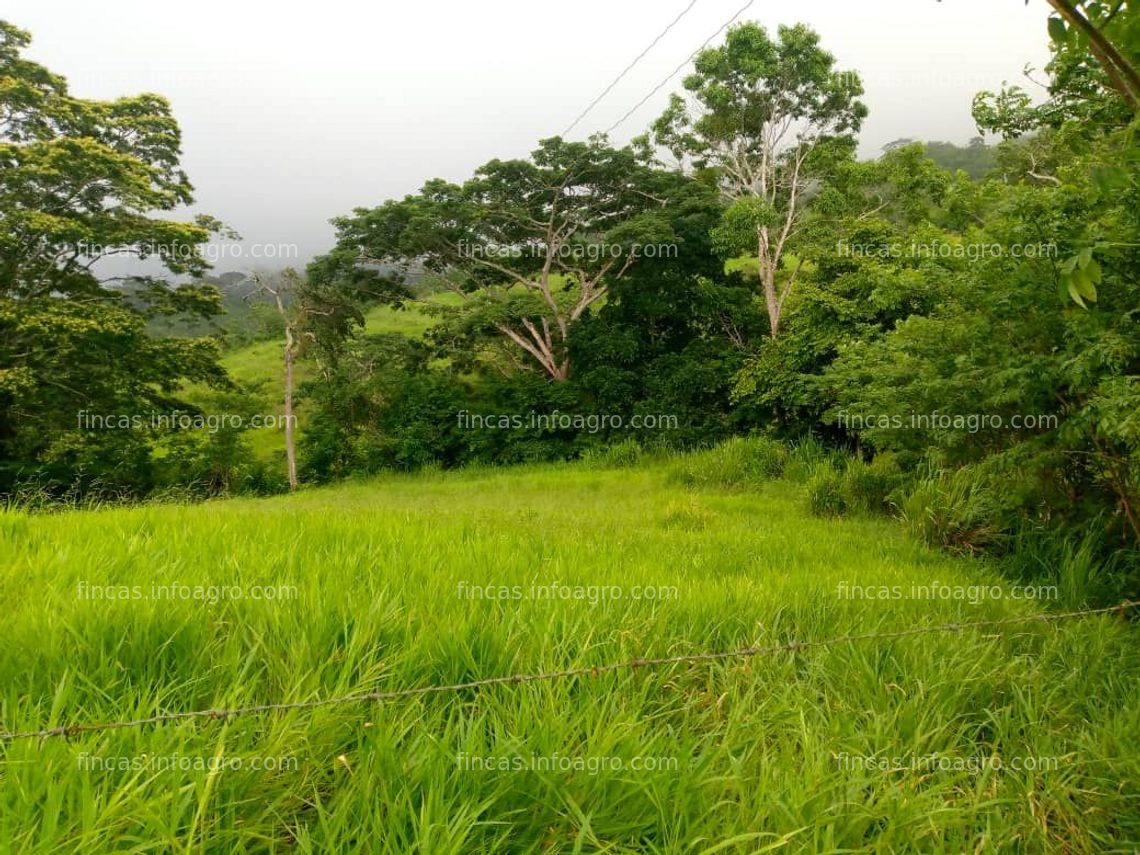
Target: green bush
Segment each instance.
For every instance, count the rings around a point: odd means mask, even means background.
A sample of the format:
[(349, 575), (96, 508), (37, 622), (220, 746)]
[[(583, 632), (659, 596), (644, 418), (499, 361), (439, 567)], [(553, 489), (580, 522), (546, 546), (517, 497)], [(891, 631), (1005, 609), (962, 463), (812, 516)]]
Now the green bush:
[(674, 482), (697, 487), (739, 487), (759, 484), (782, 476), (788, 457), (788, 450), (782, 443), (767, 437), (755, 436), (733, 438), (710, 449), (686, 455), (678, 461), (670, 472), (669, 479)]
[(810, 513), (819, 516), (838, 516), (847, 512), (849, 505), (847, 499), (843, 474), (836, 471), (830, 464), (825, 462), (817, 465), (807, 480), (807, 489)]
[(850, 508), (858, 512), (878, 514), (890, 513), (894, 506), (898, 491), (906, 479), (894, 455), (887, 453), (876, 456), (872, 462), (868, 463), (857, 457), (848, 460), (843, 472), (842, 485), (844, 496)]
[(913, 535), (928, 545), (942, 547), (956, 552), (977, 553), (984, 549), (998, 546), (1007, 536), (1000, 521), (1003, 515), (998, 493), (990, 479), (972, 467), (938, 472), (918, 478), (902, 498), (900, 505), (901, 517)]

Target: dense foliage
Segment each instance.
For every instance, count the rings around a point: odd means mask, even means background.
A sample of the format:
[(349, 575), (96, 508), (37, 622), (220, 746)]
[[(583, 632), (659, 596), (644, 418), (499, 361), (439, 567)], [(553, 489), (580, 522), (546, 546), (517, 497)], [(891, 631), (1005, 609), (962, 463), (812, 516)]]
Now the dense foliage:
[[(164, 100), (151, 94), (105, 103), (72, 98), (63, 80), (20, 56), (28, 35), (5, 24), (0, 31), (3, 88), (0, 266), (0, 491), (31, 482), (59, 490), (109, 488), (137, 494), (194, 481), (207, 492), (280, 486), (238, 430), (92, 429), (80, 414), (216, 409), (243, 414), (282, 395), (231, 383), (218, 363), (219, 348), (284, 335), (286, 375), (301, 360), (299, 480), (313, 482), (382, 470), (640, 453), (640, 449), (693, 447), (756, 432), (831, 449), (801, 472), (818, 513), (867, 511), (896, 513), (931, 543), (1026, 557), (1053, 571), (1077, 554), (1111, 567), (1116, 591), (1135, 587), (1140, 516), (1140, 256), (1136, 78), (1140, 24), (1131, 3), (1058, 3), (1050, 27), (1049, 98), (1038, 104), (1017, 87), (978, 94), (972, 108), (981, 136), (966, 146), (898, 140), (873, 161), (856, 158), (856, 135), (866, 114), (859, 75), (839, 69), (810, 28), (741, 24), (696, 57), (693, 72), (646, 135), (619, 149), (601, 135), (582, 142), (548, 138), (527, 158), (490, 161), (463, 182), (428, 180), (420, 192), (336, 219), (337, 244), (297, 278), (281, 303), (251, 301), (269, 280), (208, 279), (199, 247), (221, 225), (207, 217), (187, 224), (150, 216), (190, 201), (191, 187), (179, 163), (179, 130)], [(137, 280), (116, 288), (93, 273), (102, 254), (126, 249), (194, 283)], [(365, 327), (366, 314), (378, 305), (415, 308), (431, 320), (423, 334)], [(228, 323), (212, 322), (226, 303), (234, 310)]]
[[(50, 491), (103, 488), (143, 494), (172, 476), (159, 451), (173, 431), (151, 424), (151, 414), (193, 410), (177, 394), (186, 380), (225, 388), (216, 342), (209, 338), (159, 337), (147, 331), (150, 318), (180, 314), (208, 317), (220, 311), (219, 295), (213, 286), (189, 283), (176, 288), (164, 279), (136, 280), (129, 293), (96, 275), (100, 258), (119, 253), (156, 258), (169, 274), (201, 274), (207, 267), (199, 248), (221, 224), (205, 216), (188, 223), (149, 216), (192, 202), (191, 185), (179, 165), (180, 134), (167, 102), (157, 95), (142, 95), (105, 103), (72, 97), (63, 79), (20, 55), (30, 36), (0, 21), (0, 356), (0, 492), (31, 480)], [(205, 456), (217, 462), (230, 456), (229, 440), (214, 436), (196, 441), (214, 446)], [(193, 476), (210, 478), (215, 462)], [(180, 467), (174, 480), (184, 480), (189, 473)], [(185, 436), (171, 440), (185, 446)]]

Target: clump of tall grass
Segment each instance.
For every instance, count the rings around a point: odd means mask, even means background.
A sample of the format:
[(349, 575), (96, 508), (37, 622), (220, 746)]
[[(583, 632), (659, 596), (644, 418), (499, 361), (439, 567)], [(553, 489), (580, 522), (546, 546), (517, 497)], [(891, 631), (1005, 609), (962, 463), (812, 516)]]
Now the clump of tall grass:
[(833, 458), (820, 461), (813, 466), (806, 482), (809, 510), (816, 515), (841, 515), (845, 513), (890, 514), (895, 506), (900, 489), (907, 479), (892, 454), (881, 454), (869, 462), (855, 456), (847, 457), (837, 466)]
[(672, 501), (665, 507), (661, 517), (663, 526), (667, 528), (676, 528), (684, 530), (693, 531), (704, 529), (713, 521), (714, 515), (708, 508), (696, 501), (693, 496), (689, 496), (685, 501)]
[(1001, 556), (1000, 564), (1003, 574), (1020, 581), (1057, 586), (1057, 601), (1069, 609), (1099, 605), (1131, 598), (1140, 587), (1140, 554), (1135, 550), (1106, 551), (1099, 525), (1081, 534), (1056, 530), (1041, 522), (1034, 521), (1021, 524), (1011, 537), (1005, 554)]
[(991, 479), (971, 468), (936, 470), (919, 477), (901, 498), (900, 515), (911, 534), (927, 545), (941, 547), (954, 552), (974, 554), (999, 545), (1007, 537), (999, 522), (1003, 510), (998, 489)]
[(789, 454), (787, 447), (776, 440), (761, 436), (732, 438), (712, 448), (689, 454), (678, 459), (670, 469), (668, 477), (671, 482), (693, 487), (748, 487), (782, 477)]
[(842, 474), (834, 469), (829, 462), (821, 462), (816, 465), (807, 479), (806, 486), (809, 511), (817, 516), (840, 516), (848, 511), (848, 503), (845, 493)]
[(790, 446), (784, 472), (784, 478), (797, 483), (806, 483), (818, 470), (821, 465), (829, 465), (841, 459), (841, 454), (825, 445), (815, 437), (809, 435), (797, 441)]
[(637, 440), (633, 438), (627, 438), (613, 444), (600, 446), (592, 446), (583, 451), (580, 458), (585, 465), (600, 468), (615, 468), (630, 467), (639, 463), (645, 456), (645, 451)]

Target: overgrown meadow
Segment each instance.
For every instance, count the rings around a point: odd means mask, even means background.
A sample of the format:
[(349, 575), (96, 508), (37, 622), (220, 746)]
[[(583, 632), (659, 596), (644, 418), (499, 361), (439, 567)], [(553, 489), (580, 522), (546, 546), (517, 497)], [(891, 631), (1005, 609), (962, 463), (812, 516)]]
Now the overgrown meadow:
[[(177, 93), (82, 97), (135, 66), (150, 12), (103, 44), (84, 29), (81, 59), (114, 62), (106, 80), (69, 82), (38, 60), (69, 42), (49, 19), (42, 45), (13, 22), (0, 28), (0, 853), (568, 852), (648, 853), (1140, 852), (1140, 13), (1132, 0), (1005, 0), (1037, 15), (1049, 59), (1027, 82), (962, 95), (976, 137), (957, 142), (868, 136), (864, 124), (883, 98), (807, 24), (769, 26), (738, 11), (608, 129), (595, 109), (669, 32), (688, 39), (690, 3), (559, 136), (511, 137), (502, 153), (447, 132), (422, 151), (424, 175), (409, 175), (399, 112), (345, 134), (384, 174), (339, 191), (338, 211), (309, 211), (334, 133), (310, 115), (286, 113), (305, 145), (211, 115), (226, 135), (226, 183), (260, 200), (241, 142), (264, 139), (266, 163), (287, 156), (298, 211), (332, 224), (321, 250), (275, 270), (257, 244), (201, 209), (183, 162), (202, 164), (202, 123), (179, 126)], [(252, 76), (214, 93), (212, 53), (182, 64), (170, 26), (152, 78), (187, 82), (203, 104), (257, 92), (250, 121), (275, 116), (288, 83)], [(270, 38), (289, 16), (267, 16), (255, 37), (304, 74), (341, 8), (315, 8), (303, 47)], [(567, 29), (591, 16), (578, 9), (543, 26), (538, 8), (527, 32), (558, 39), (556, 70), (562, 87), (586, 83)], [(352, 31), (418, 45), (415, 84), (447, 81), (439, 23), (419, 43), (393, 29), (356, 24)], [(463, 40), (486, 63), (517, 62), (490, 10)], [(365, 75), (348, 49), (321, 72), (358, 75), (335, 98), (350, 98)], [(881, 26), (883, 68), (906, 40)], [(931, 50), (929, 74), (964, 75)], [(319, 103), (289, 92), (287, 111)]]
[[(1136, 631), (1114, 616), (860, 642), (722, 663), (685, 664), (391, 701), (199, 721), (13, 743), (3, 749), (0, 841), (11, 852), (518, 851), (706, 852), (807, 851), (1128, 851), (1140, 841), (1139, 659)], [(790, 480), (739, 477), (750, 457), (738, 448), (727, 466), (714, 454), (619, 467), (597, 463), (386, 478), (288, 497), (2, 517), (6, 641), (0, 651), (4, 723), (13, 730), (146, 717), (161, 711), (228, 708), (605, 664), (626, 660), (1024, 615), (1073, 603), (1010, 600), (1011, 585), (981, 561), (952, 558), (917, 545), (896, 523), (865, 517), (837, 521), (812, 517), (793, 465)], [(842, 593), (841, 585), (900, 587), (906, 594), (916, 581), (944, 591), (940, 599), (871, 600)], [(156, 585), (240, 586), (246, 599), (153, 598)], [(260, 584), (282, 599), (251, 600)]]

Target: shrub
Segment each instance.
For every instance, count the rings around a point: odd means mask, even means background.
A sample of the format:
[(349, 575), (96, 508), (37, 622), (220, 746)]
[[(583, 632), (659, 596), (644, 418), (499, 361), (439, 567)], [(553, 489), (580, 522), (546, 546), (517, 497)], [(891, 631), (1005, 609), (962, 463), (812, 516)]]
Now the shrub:
[(733, 438), (710, 449), (686, 455), (671, 469), (669, 480), (690, 486), (707, 487), (737, 487), (753, 485), (781, 477), (788, 457), (788, 450), (782, 443), (767, 437)]
[(818, 516), (838, 516), (846, 512), (849, 507), (845, 489), (844, 476), (833, 468), (830, 463), (818, 463), (807, 480), (807, 491), (810, 512)]
[(876, 456), (870, 464), (855, 456), (848, 460), (844, 469), (842, 483), (844, 496), (850, 508), (858, 512), (881, 514), (890, 512), (895, 503), (898, 491), (905, 481), (905, 477), (894, 455), (887, 453)]
[(1000, 523), (1002, 510), (997, 493), (987, 477), (970, 468), (962, 468), (949, 471), (937, 471), (918, 479), (902, 498), (900, 509), (902, 518), (913, 535), (929, 545), (942, 547), (957, 552), (976, 553), (988, 547), (995, 547), (1007, 536)]

